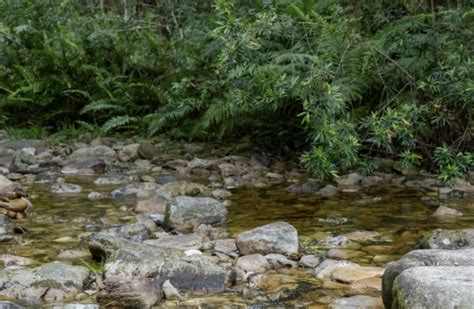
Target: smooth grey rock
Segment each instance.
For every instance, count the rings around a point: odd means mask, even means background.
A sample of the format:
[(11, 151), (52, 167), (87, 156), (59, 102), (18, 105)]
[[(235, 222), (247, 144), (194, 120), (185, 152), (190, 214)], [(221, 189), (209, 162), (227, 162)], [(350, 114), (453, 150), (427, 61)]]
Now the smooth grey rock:
[(439, 229), (426, 233), (420, 240), (419, 243), (419, 247), (423, 249), (439, 249), (454, 250), (464, 248), (474, 248), (474, 229), (449, 230)]
[(118, 157), (120, 161), (124, 162), (128, 162), (134, 160), (138, 158), (138, 149), (140, 145), (138, 144), (132, 144), (124, 147), (118, 152)]
[(290, 224), (283, 222), (276, 222), (259, 227), (239, 234), (236, 239), (236, 244), (240, 252), (244, 255), (258, 253), (262, 254), (279, 253), (289, 256), (298, 253), (298, 234), (296, 229)]
[(235, 243), (235, 239), (220, 239), (215, 241), (214, 247), (214, 251), (217, 252), (223, 253), (229, 256), (234, 257), (238, 257), (237, 248), (236, 244)]
[(393, 286), (393, 296), (394, 302), (391, 308), (423, 308), (444, 309), (469, 308), (473, 306), (474, 302), (474, 266), (429, 266), (427, 267), (416, 267), (410, 268), (402, 272), (396, 279)]
[(25, 269), (21, 268), (15, 269), (5, 269), (0, 272), (0, 296), (12, 299), (20, 299), (43, 300), (47, 302), (61, 301), (72, 298), (82, 291), (89, 279), (90, 272), (87, 268), (78, 266), (73, 266), (56, 262), (52, 262), (33, 269)]
[(318, 191), (320, 187), (318, 183), (314, 181), (307, 181), (307, 182), (300, 184), (294, 184), (286, 188), (285, 190), (293, 193), (300, 194), (316, 194)]
[(212, 196), (217, 199), (219, 200), (223, 200), (228, 198), (233, 195), (232, 194), (231, 192), (225, 189), (216, 189), (212, 191)]
[(97, 200), (103, 198), (103, 195), (99, 192), (93, 191), (88, 194), (88, 199), (91, 200)]
[(34, 176), (33, 181), (33, 182), (40, 183), (51, 183), (55, 182), (59, 179), (60, 175), (61, 174), (49, 172), (45, 172)]
[(126, 183), (130, 181), (131, 180), (123, 175), (116, 175), (110, 174), (108, 175), (104, 175), (100, 177), (97, 178), (94, 182), (94, 184), (99, 185), (117, 185)]
[(170, 201), (166, 210), (165, 225), (181, 232), (188, 232), (196, 229), (199, 225), (204, 224), (214, 225), (223, 223), (226, 220), (227, 212), (226, 208), (218, 201), (214, 199), (205, 197), (200, 197), (178, 196)]
[(154, 278), (136, 277), (131, 277), (109, 276), (103, 282), (104, 287), (98, 294), (97, 299), (101, 305), (113, 305), (113, 307), (126, 308), (149, 308), (159, 303), (161, 299), (161, 292), (160, 281)]
[(14, 265), (23, 266), (27, 266), (33, 264), (33, 260), (29, 258), (18, 256), (13, 255), (9, 254), (4, 254), (0, 256), (0, 261), (3, 262), (3, 263), (5, 267)]
[(435, 217), (456, 217), (463, 216), (463, 213), (455, 209), (444, 206), (439, 206), (435, 213), (432, 215)]
[(152, 196), (146, 199), (142, 200), (138, 200), (136, 203), (134, 211), (137, 213), (154, 214), (164, 214), (166, 213), (166, 209), (169, 202), (167, 199), (162, 196), (158, 195), (152, 195)]
[(65, 183), (60, 183), (52, 185), (51, 190), (52, 193), (59, 194), (78, 194), (82, 192), (82, 188), (80, 185)]
[(264, 256), (266, 257), (265, 258), (272, 266), (272, 267), (276, 269), (284, 267), (292, 268), (296, 268), (298, 265), (298, 263), (289, 259), (285, 256), (281, 254), (268, 254)]
[(337, 195), (338, 190), (336, 187), (330, 184), (328, 185), (327, 185), (316, 193), (324, 197), (330, 197), (335, 195), (336, 193)]
[(397, 261), (387, 264), (383, 277), (382, 284), (382, 294), (384, 303), (387, 308), (392, 308), (393, 298), (393, 284), (396, 278), (405, 270), (409, 268), (421, 266), (474, 266), (474, 249), (445, 250), (431, 249), (426, 250), (416, 250), (410, 252)]
[(383, 303), (381, 299), (376, 297), (369, 296), (363, 295), (357, 295), (349, 297), (339, 298), (335, 300), (329, 305), (328, 309), (384, 309)]
[(179, 180), (174, 176), (170, 175), (162, 175), (164, 176), (160, 176), (155, 179), (155, 182), (161, 185), (165, 185), (165, 184), (177, 181)]
[(13, 182), (6, 177), (2, 175), (0, 175), (0, 190), (2, 190), (14, 184), (13, 183)]
[(321, 257), (316, 255), (304, 255), (299, 261), (299, 265), (306, 268), (316, 268), (321, 262)]
[(162, 287), (163, 293), (165, 297), (165, 299), (170, 300), (180, 300), (183, 298), (182, 297), (177, 289), (173, 286), (169, 280), (167, 280), (163, 283)]
[(246, 273), (261, 273), (271, 269), (271, 266), (267, 259), (262, 255), (260, 254), (250, 254), (252, 255), (240, 256), (237, 261), (234, 269), (242, 271)]
[(5, 301), (0, 301), (0, 309), (25, 309), (25, 307), (19, 305), (11, 302)]

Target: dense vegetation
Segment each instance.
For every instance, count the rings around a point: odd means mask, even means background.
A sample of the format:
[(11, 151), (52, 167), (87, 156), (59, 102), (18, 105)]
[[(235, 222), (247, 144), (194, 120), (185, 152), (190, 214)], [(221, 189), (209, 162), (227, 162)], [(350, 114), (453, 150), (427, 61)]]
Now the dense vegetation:
[(255, 143), (269, 145), (286, 145), (303, 151), (301, 163), (320, 178), (334, 177), (341, 171), (358, 168), (369, 174), (374, 169), (374, 156), (400, 159), (405, 166), (418, 165), (440, 173), (445, 180), (465, 173), (473, 165), (474, 57), (474, 6), (472, 0), (417, 0), (257, 0), (207, 1), (123, 0), (2, 0), (0, 4), (0, 124), (5, 127), (28, 128), (36, 132), (76, 129), (102, 135), (117, 130), (152, 135), (167, 132), (190, 139), (251, 138)]

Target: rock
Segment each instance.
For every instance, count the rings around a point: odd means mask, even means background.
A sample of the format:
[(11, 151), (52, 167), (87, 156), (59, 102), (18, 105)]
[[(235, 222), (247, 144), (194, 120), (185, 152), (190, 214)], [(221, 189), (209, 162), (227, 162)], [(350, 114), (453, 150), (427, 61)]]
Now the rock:
[(327, 248), (343, 248), (347, 247), (350, 243), (350, 241), (347, 237), (343, 235), (338, 235), (340, 236), (330, 236), (326, 237), (319, 241), (319, 244), (324, 246)]
[(346, 266), (338, 268), (332, 273), (332, 279), (338, 281), (345, 283), (352, 283), (364, 279), (375, 277), (381, 277), (385, 269), (377, 267), (364, 267), (352, 265), (350, 266)]
[(328, 308), (331, 309), (385, 309), (382, 301), (380, 298), (363, 295), (358, 295), (350, 297), (339, 298), (335, 300), (330, 304)]
[(352, 174), (345, 175), (335, 180), (340, 188), (352, 188), (359, 187), (362, 183), (362, 178), (363, 178), (360, 174), (356, 173), (350, 173)]
[(211, 258), (203, 255), (192, 255), (174, 259), (166, 262), (161, 269), (160, 275), (160, 279), (165, 280), (170, 280), (170, 283), (180, 291), (223, 291), (228, 280), (229, 272), (221, 266), (215, 264)]
[(179, 180), (174, 176), (170, 175), (162, 175), (164, 176), (160, 176), (155, 179), (155, 182), (161, 185), (165, 185), (165, 184), (177, 181)]
[(94, 182), (95, 185), (117, 185), (126, 183), (130, 181), (130, 179), (129, 179), (123, 175), (118, 175), (108, 174), (110, 175), (105, 175), (97, 178)]
[(318, 183), (314, 181), (308, 181), (302, 184), (294, 184), (286, 188), (285, 190), (293, 193), (300, 194), (316, 194), (318, 191), (320, 187)]
[(211, 192), (208, 187), (198, 183), (194, 183), (185, 181), (175, 181), (166, 184), (162, 186), (157, 190), (156, 189), (155, 195), (165, 197), (166, 199), (170, 199), (174, 197), (181, 196), (204, 197), (211, 197)]
[(87, 268), (78, 266), (73, 266), (56, 262), (52, 262), (33, 269), (5, 269), (0, 272), (0, 296), (13, 299), (43, 300), (47, 302), (56, 302), (73, 299), (86, 285), (89, 279), (90, 272)]
[(64, 250), (60, 252), (59, 253), (56, 258), (60, 260), (73, 260), (86, 259), (91, 257), (90, 253), (88, 251), (84, 250)]
[(204, 234), (197, 232), (192, 234), (178, 235), (173, 235), (157, 238), (159, 239), (152, 239), (145, 241), (145, 243), (151, 245), (159, 247), (167, 248), (171, 248), (178, 249), (184, 251), (193, 249), (200, 250), (203, 246), (205, 239)]
[(113, 307), (134, 308), (148, 308), (159, 303), (161, 299), (161, 289), (159, 280), (154, 278), (134, 277), (126, 277), (112, 276), (105, 279), (103, 283), (104, 287), (98, 294), (97, 299), (101, 305), (105, 306), (108, 305), (113, 305)]
[(154, 145), (150, 143), (144, 143), (140, 144), (137, 150), (138, 156), (143, 159), (153, 160), (159, 153), (159, 149)]
[(190, 249), (185, 251), (184, 252), (185, 256), (199, 255), (203, 255), (203, 254), (200, 250)]
[(155, 183), (145, 182), (136, 182), (128, 184), (122, 186), (116, 190), (112, 191), (111, 195), (113, 199), (126, 198), (135, 198), (138, 196), (137, 195), (145, 193), (146, 196), (146, 194), (150, 194), (153, 192), (157, 189), (159, 185)]
[(338, 190), (336, 187), (330, 184), (328, 185), (327, 185), (316, 193), (324, 197), (330, 197), (335, 195), (336, 193), (337, 195)]
[(153, 195), (150, 199), (142, 200), (137, 201), (135, 208), (135, 212), (137, 213), (154, 214), (165, 214), (166, 212), (166, 208), (168, 204), (169, 201), (163, 197), (158, 195)]
[(0, 244), (16, 245), (20, 245), (22, 243), (22, 239), (20, 236), (6, 235), (0, 235)]
[(153, 166), (152, 165), (150, 161), (148, 160), (141, 159), (137, 159), (134, 163), (135, 166), (137, 171), (140, 172), (147, 172), (151, 170)]
[(455, 209), (450, 208), (445, 206), (439, 206), (436, 211), (433, 215), (435, 217), (452, 217), (463, 216), (463, 213)]
[(265, 176), (266, 180), (270, 183), (274, 184), (283, 183), (285, 180), (284, 176), (276, 173), (267, 173)]
[(347, 218), (343, 217), (327, 217), (325, 218), (318, 218), (319, 223), (320, 222), (329, 224), (334, 225), (341, 225), (350, 223), (350, 222)]
[(51, 188), (51, 192), (57, 194), (78, 194), (82, 192), (82, 187), (78, 185), (74, 184), (64, 183), (57, 183), (59, 184), (54, 184)]
[(65, 175), (96, 175), (105, 173), (106, 166), (106, 162), (101, 159), (96, 159), (89, 159), (82, 161), (78, 161), (67, 165), (61, 169), (61, 173)]
[(5, 301), (0, 301), (0, 308), (3, 309), (25, 309), (25, 307), (21, 306), (11, 302)]
[(0, 175), (0, 190), (2, 190), (13, 185), (14, 183), (10, 180), (9, 179), (2, 175)]
[(138, 158), (138, 150), (140, 145), (138, 144), (133, 144), (123, 147), (118, 153), (118, 157), (121, 162), (128, 162), (134, 160)]
[(330, 279), (332, 276), (333, 272), (337, 270), (338, 268), (351, 266), (352, 267), (358, 267), (359, 265), (349, 261), (339, 260), (335, 260), (327, 259), (320, 263), (319, 265), (315, 270), (316, 278), (321, 280), (324, 279)]
[(281, 254), (267, 254), (266, 256), (265, 254), (265, 259), (271, 264), (274, 269), (283, 268), (281, 267), (296, 268), (298, 265), (298, 263), (294, 261), (290, 260), (285, 256)]
[(51, 183), (55, 182), (59, 179), (60, 175), (61, 174), (49, 172), (45, 172), (34, 176), (33, 182), (40, 183)]
[(216, 189), (211, 192), (211, 193), (213, 197), (219, 200), (224, 200), (232, 196), (232, 193), (229, 191), (225, 189)]
[(112, 228), (101, 231), (90, 236), (90, 239), (98, 238), (97, 239), (109, 237), (120, 238), (128, 240), (135, 242), (143, 242), (151, 237), (151, 233), (149, 229), (145, 225), (137, 223), (132, 223), (134, 224), (130, 224)]
[(258, 253), (262, 254), (279, 253), (289, 256), (298, 253), (298, 234), (295, 228), (290, 224), (283, 222), (278, 222), (265, 225), (239, 234), (236, 239), (236, 244), (240, 252), (244, 255)]
[(474, 248), (474, 229), (448, 230), (441, 229), (437, 229), (427, 233), (420, 239), (419, 244), (418, 244), (420, 248), (425, 249), (437, 249), (456, 250), (462, 248), (468, 248), (466, 247)]
[(416, 250), (410, 252), (397, 261), (387, 264), (383, 277), (382, 284), (382, 294), (384, 303), (387, 308), (392, 308), (393, 298), (393, 284), (396, 278), (405, 270), (413, 267), (424, 266), (474, 266), (474, 249), (447, 250), (430, 249), (426, 250)]
[(316, 268), (321, 262), (321, 257), (320, 257), (316, 255), (304, 255), (299, 261), (299, 265), (306, 268)]
[(99, 192), (93, 191), (88, 194), (88, 199), (91, 200), (97, 200), (103, 198), (103, 195)]
[(363, 294), (371, 292), (381, 292), (382, 290), (382, 279), (378, 277), (372, 277), (370, 278), (362, 279), (351, 283), (350, 288), (353, 291)]
[(334, 248), (327, 251), (326, 256), (331, 259), (348, 260), (367, 255), (366, 254), (366, 253), (359, 251), (355, 250), (343, 249)]
[(234, 239), (219, 239), (221, 240), (216, 240), (214, 246), (214, 251), (217, 252), (223, 253), (229, 256), (234, 257), (238, 257), (237, 248), (236, 244)]
[(16, 265), (19, 266), (27, 266), (33, 264), (33, 260), (29, 258), (18, 256), (8, 254), (4, 254), (0, 256), (0, 261), (2, 261), (4, 265), (4, 267)]
[(181, 232), (186, 232), (194, 230), (201, 224), (206, 224), (213, 225), (225, 222), (227, 214), (226, 208), (218, 201), (214, 199), (205, 197), (199, 197), (179, 196), (171, 200), (166, 209), (165, 224), (168, 228), (173, 228)]
[(195, 169), (202, 169), (206, 170), (213, 169), (217, 168), (217, 164), (216, 160), (210, 160), (206, 159), (194, 158), (193, 160), (187, 163), (187, 167), (192, 170)]
[(246, 171), (245, 170), (242, 166), (235, 165), (230, 163), (223, 163), (218, 165), (218, 167), (221, 173), (222, 177), (227, 178), (231, 177), (240, 176), (244, 175)]
[(380, 233), (373, 231), (356, 231), (343, 235), (349, 240), (361, 243), (373, 242), (373, 240), (378, 238), (380, 237)]
[(472, 307), (474, 300), (474, 266), (457, 266), (453, 267), (441, 266), (430, 266), (426, 267), (416, 267), (410, 268), (402, 272), (396, 279), (393, 286), (393, 296), (394, 302), (391, 308), (467, 308)]
[(266, 271), (272, 269), (270, 264), (265, 257), (260, 254), (251, 254), (253, 255), (248, 255), (240, 257), (238, 259), (235, 266), (236, 273), (243, 272), (243, 278), (241, 279), (246, 279), (248, 273), (262, 273)]
[(92, 147), (81, 148), (75, 151), (70, 155), (70, 159), (77, 160), (75, 161), (94, 159), (99, 158), (107, 162), (111, 162), (117, 160), (117, 155), (115, 151), (109, 147), (101, 145)]
[(162, 290), (166, 300), (180, 300), (183, 298), (182, 297), (178, 290), (173, 286), (169, 280), (167, 280), (163, 283), (162, 288)]

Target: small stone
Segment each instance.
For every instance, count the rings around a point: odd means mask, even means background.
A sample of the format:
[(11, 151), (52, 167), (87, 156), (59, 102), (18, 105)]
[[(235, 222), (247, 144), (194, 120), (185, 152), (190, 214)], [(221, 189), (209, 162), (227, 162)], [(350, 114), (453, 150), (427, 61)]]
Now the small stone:
[(381, 298), (374, 297), (363, 295), (358, 295), (350, 297), (339, 298), (335, 300), (329, 305), (328, 309), (363, 309), (367, 308), (374, 309), (385, 309)]
[(94, 191), (88, 194), (88, 199), (91, 200), (97, 200), (102, 198), (103, 197), (101, 193)]
[(19, 266), (27, 266), (33, 264), (33, 260), (29, 258), (18, 256), (7, 254), (5, 254), (0, 256), (0, 261), (2, 261), (4, 265), (4, 267), (16, 265)]
[(335, 195), (336, 194), (337, 194), (338, 189), (334, 186), (329, 184), (316, 193), (324, 197), (330, 197)]
[(51, 192), (57, 194), (78, 194), (82, 192), (82, 187), (78, 185), (74, 184), (64, 183), (57, 183), (59, 184), (54, 184), (51, 188)]
[(253, 255), (249, 255), (243, 256), (239, 258), (238, 259), (236, 263), (235, 268), (242, 271), (246, 273), (261, 273), (271, 269), (271, 266), (265, 257), (260, 254), (251, 254)]
[(381, 277), (385, 269), (377, 267), (367, 267), (355, 266), (351, 266), (347, 266), (341, 267), (335, 270), (331, 275), (334, 280), (339, 281), (345, 283), (352, 283), (356, 281), (373, 277)]
[(463, 213), (455, 209), (450, 208), (445, 206), (439, 206), (435, 213), (432, 215), (435, 217), (454, 217), (463, 216)]
[(162, 288), (162, 290), (164, 294), (166, 300), (180, 300), (183, 298), (182, 297), (177, 289), (173, 286), (169, 280), (167, 280), (163, 283)]
[(301, 258), (299, 261), (299, 265), (306, 268), (315, 268), (321, 263), (321, 259), (319, 256), (315, 255), (306, 255), (302, 257)]

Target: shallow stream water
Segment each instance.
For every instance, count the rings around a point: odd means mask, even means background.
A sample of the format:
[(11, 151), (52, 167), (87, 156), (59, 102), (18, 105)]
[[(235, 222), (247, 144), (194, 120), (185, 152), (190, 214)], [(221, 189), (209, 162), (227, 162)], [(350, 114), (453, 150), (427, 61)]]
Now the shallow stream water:
[[(396, 259), (415, 247), (421, 233), (437, 228), (454, 229), (472, 227), (474, 220), (474, 200), (466, 198), (451, 199), (446, 201), (447, 206), (460, 210), (465, 216), (442, 220), (431, 217), (436, 207), (426, 205), (421, 198), (431, 193), (394, 186), (369, 188), (363, 192), (341, 193), (331, 198), (324, 198), (312, 195), (292, 194), (277, 186), (264, 189), (247, 188), (234, 190), (228, 210), (228, 222), (226, 228), (231, 236), (235, 236), (240, 232), (272, 222), (285, 221), (295, 226), (299, 233), (302, 249), (308, 252), (321, 252), (322, 248), (317, 241), (327, 236), (335, 236), (359, 230), (377, 231), (381, 236), (372, 243), (359, 246), (356, 250), (361, 253), (350, 259), (362, 265), (384, 266), (386, 262)], [(108, 198), (92, 202), (86, 196), (92, 191), (100, 191), (106, 196), (119, 185), (95, 186), (90, 178), (71, 180), (84, 188), (80, 195), (59, 195), (50, 193), (50, 186), (46, 184), (25, 185), (34, 206), (34, 217), (29, 220), (19, 221), (14, 224), (26, 230), (22, 245), (0, 246), (0, 252), (32, 258), (38, 264), (53, 261), (62, 249), (87, 249), (86, 245), (80, 242), (80, 237), (86, 234), (114, 224), (123, 224), (134, 221), (132, 208), (124, 202), (114, 202)], [(259, 285), (265, 290), (265, 294), (243, 294), (237, 290), (215, 294), (195, 295), (179, 305), (246, 307), (279, 306), (285, 305), (322, 308), (335, 297), (349, 295), (353, 293), (341, 288), (328, 288), (318, 281), (311, 270), (282, 269), (268, 274)], [(90, 259), (79, 259), (72, 262), (79, 265), (93, 265)], [(178, 303), (164, 302), (164, 308)]]

